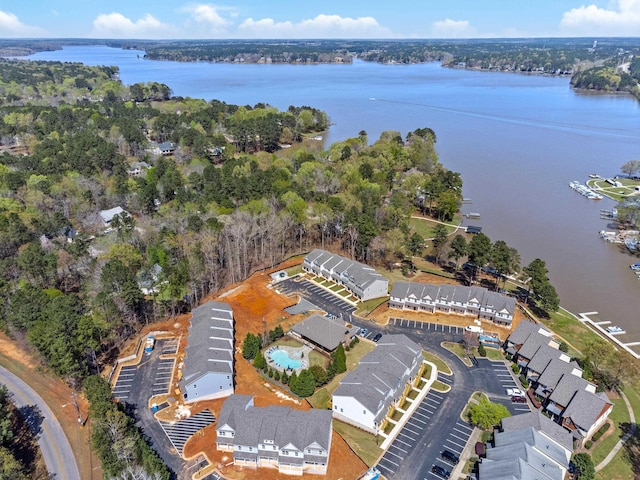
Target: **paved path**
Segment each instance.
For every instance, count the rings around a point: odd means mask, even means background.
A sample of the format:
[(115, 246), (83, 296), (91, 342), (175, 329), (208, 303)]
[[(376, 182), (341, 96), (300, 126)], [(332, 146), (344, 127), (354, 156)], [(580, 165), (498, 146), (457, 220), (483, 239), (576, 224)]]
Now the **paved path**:
[(37, 439), (49, 473), (49, 477), (61, 480), (80, 480), (80, 475), (74, 455), (68, 440), (55, 416), (48, 406), (36, 391), (19, 378), (4, 368), (0, 367), (0, 383), (5, 384), (12, 396), (12, 400), (18, 408), (26, 406), (36, 407), (43, 418)]
[(631, 405), (628, 399), (624, 393), (620, 392), (621, 396), (623, 399), (629, 411), (631, 427), (629, 432), (627, 432), (611, 451), (595, 468), (596, 472), (600, 471), (608, 465), (622, 448), (625, 442), (635, 434), (636, 429), (636, 425), (635, 416)]

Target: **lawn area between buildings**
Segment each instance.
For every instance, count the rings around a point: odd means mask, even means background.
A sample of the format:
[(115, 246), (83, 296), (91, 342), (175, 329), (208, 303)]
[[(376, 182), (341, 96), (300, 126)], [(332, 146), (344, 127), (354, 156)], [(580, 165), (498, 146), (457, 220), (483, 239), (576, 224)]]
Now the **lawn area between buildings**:
[(434, 364), (435, 364), (438, 371), (447, 375), (451, 375), (453, 373), (447, 363), (438, 356), (432, 353), (423, 350), (422, 352), (424, 359)]
[[(353, 346), (350, 350), (346, 352), (347, 372), (336, 376), (327, 384), (321, 388), (317, 389), (312, 396), (308, 398), (309, 403), (315, 408), (326, 409), (331, 409), (331, 395), (336, 390), (339, 385), (341, 380), (348, 372), (353, 370), (359, 363), (362, 358), (369, 352), (375, 348), (375, 344), (365, 341), (360, 341)], [(348, 438), (346, 438), (347, 442), (350, 443)]]
[(371, 466), (375, 464), (382, 453), (382, 451), (379, 446), (383, 439), (341, 421), (333, 419), (333, 427), (347, 442), (354, 451), (367, 466)]
[(366, 317), (378, 307), (388, 301), (390, 297), (383, 297), (381, 298), (373, 299), (365, 301), (359, 302), (357, 306), (358, 307), (355, 314), (359, 316)]
[(621, 424), (628, 424), (630, 419), (628, 410), (624, 401), (622, 398), (612, 399), (614, 406), (609, 418), (614, 424), (614, 426), (609, 428), (606, 435), (595, 444), (590, 451), (594, 465), (598, 465), (609, 453), (624, 434), (623, 430), (620, 427)]
[(453, 342), (442, 342), (441, 345), (444, 349), (445, 348), (450, 351), (460, 358), (463, 363), (468, 366), (472, 366), (471, 360), (468, 357), (464, 351), (464, 348), (460, 344)]

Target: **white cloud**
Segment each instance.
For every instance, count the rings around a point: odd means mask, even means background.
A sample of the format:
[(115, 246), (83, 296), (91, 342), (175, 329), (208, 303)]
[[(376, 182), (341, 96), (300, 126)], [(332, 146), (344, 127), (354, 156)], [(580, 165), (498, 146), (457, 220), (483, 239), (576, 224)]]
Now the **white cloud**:
[(194, 5), (190, 5), (182, 9), (190, 13), (195, 22), (206, 24), (211, 27), (221, 29), (228, 27), (232, 23), (223, 17), (220, 12), (222, 9), (210, 4), (196, 4)]
[(362, 17), (354, 18), (321, 14), (311, 19), (306, 19), (296, 23), (289, 21), (277, 22), (270, 18), (259, 19), (247, 18), (238, 27), (238, 32), (241, 37), (250, 38), (387, 38), (393, 35), (388, 29), (382, 26), (372, 17)]
[(564, 13), (561, 22), (561, 26), (564, 31), (575, 35), (598, 36), (610, 35), (615, 36), (637, 36), (640, 32), (640, 0), (613, 0), (609, 8), (601, 8), (594, 4), (580, 6)]
[(447, 18), (447, 19), (434, 22), (432, 25), (432, 32), (434, 37), (449, 38), (469, 38), (473, 33), (473, 29), (468, 21), (464, 20), (454, 20)]
[(150, 14), (146, 14), (135, 22), (119, 13), (116, 12), (108, 14), (101, 14), (93, 21), (93, 29), (90, 35), (91, 37), (110, 38), (174, 38), (176, 35), (176, 28), (172, 25), (161, 22)]
[(19, 37), (42, 36), (46, 35), (46, 31), (39, 27), (27, 25), (20, 21), (18, 17), (13, 13), (0, 10), (0, 35), (6, 38)]

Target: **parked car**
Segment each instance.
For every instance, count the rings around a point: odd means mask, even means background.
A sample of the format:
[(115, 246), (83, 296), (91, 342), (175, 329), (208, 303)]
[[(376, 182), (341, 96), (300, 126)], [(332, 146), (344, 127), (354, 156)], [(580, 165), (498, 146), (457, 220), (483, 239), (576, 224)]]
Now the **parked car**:
[(380, 339), (383, 336), (381, 335), (383, 334), (379, 333), (377, 334), (373, 337), (373, 341), (377, 343)]
[(369, 330), (366, 328), (361, 328), (359, 332), (359, 335), (363, 337), (364, 337), (368, 334)]
[(438, 465), (434, 465), (431, 470), (432, 472), (433, 473), (443, 478), (448, 479), (450, 476), (450, 472), (443, 467)]
[(449, 462), (450, 462), (455, 465), (459, 462), (459, 457), (455, 454), (449, 450), (444, 449), (441, 453), (441, 457)]
[(525, 397), (523, 396), (512, 396), (511, 399), (512, 402), (517, 403), (527, 403), (527, 401)]

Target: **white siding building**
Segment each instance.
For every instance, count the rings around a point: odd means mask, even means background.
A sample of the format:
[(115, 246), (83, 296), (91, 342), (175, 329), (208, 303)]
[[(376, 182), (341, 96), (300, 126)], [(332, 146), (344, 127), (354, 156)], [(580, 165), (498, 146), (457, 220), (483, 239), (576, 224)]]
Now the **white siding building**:
[(342, 285), (361, 301), (388, 296), (388, 280), (369, 266), (320, 249), (315, 249), (304, 258), (302, 265), (302, 269)]
[(363, 357), (358, 366), (344, 377), (332, 397), (333, 417), (375, 434), (379, 432), (392, 405), (396, 405), (403, 397), (410, 384), (415, 380), (421, 369), (423, 363), (422, 348), (404, 335), (383, 335), (375, 349)]
[(389, 307), (402, 310), (410, 310), (431, 313), (438, 312), (472, 316), (502, 324), (511, 325), (515, 311), (515, 299), (488, 290), (482, 287), (471, 287), (456, 285), (438, 285), (399, 281), (395, 283), (390, 294)]
[(327, 471), (332, 437), (331, 412), (327, 410), (313, 409), (304, 412), (281, 406), (255, 407), (251, 396), (243, 395), (233, 395), (224, 402), (218, 419), (216, 448), (221, 451), (233, 452), (234, 463), (239, 466), (254, 468), (262, 467), (277, 468), (281, 474), (301, 475), (305, 473), (325, 475)]
[(220, 302), (211, 301), (193, 309), (188, 338), (188, 345), (185, 350), (184, 366), (182, 370), (182, 377), (179, 383), (185, 403), (225, 397), (234, 393), (234, 344), (233, 312), (229, 304)]

